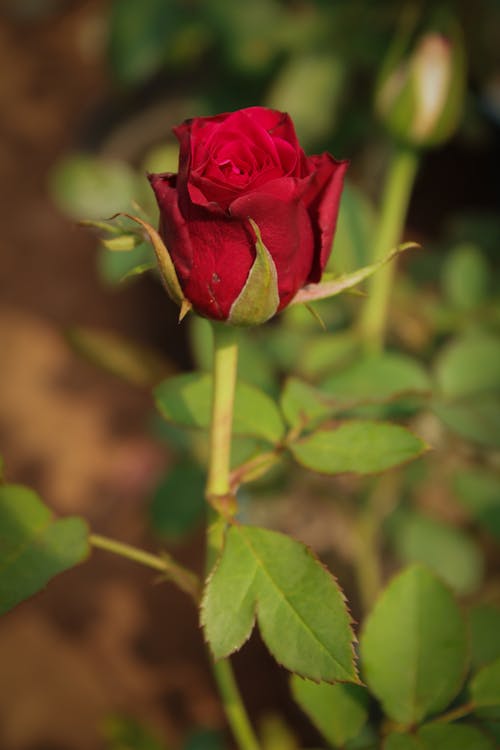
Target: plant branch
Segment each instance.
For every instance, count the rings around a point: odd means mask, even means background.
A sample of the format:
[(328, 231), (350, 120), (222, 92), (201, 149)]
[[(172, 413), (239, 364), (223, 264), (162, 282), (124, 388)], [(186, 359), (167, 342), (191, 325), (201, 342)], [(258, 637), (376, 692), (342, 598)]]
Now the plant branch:
[(252, 481), (258, 478), (264, 474), (273, 466), (278, 462), (284, 450), (284, 446), (278, 446), (274, 449), (260, 454), (241, 464), (231, 471), (230, 476), (230, 483), (231, 491), (235, 492), (242, 483)]
[[(383, 190), (380, 217), (373, 252), (373, 262), (379, 262), (387, 255), (388, 251), (399, 243), (403, 231), (411, 195), (419, 163), (419, 154), (415, 149), (397, 145), (391, 159)], [(377, 352), (383, 349), (386, 330), (390, 296), (395, 269), (395, 263), (391, 262), (383, 266), (370, 279), (368, 285), (368, 296), (362, 308), (359, 323), (360, 333), (367, 351)]]
[(167, 553), (156, 555), (119, 541), (97, 534), (90, 534), (89, 541), (92, 546), (128, 559), (164, 574), (165, 578), (171, 581), (187, 594), (198, 604), (200, 599), (200, 581), (194, 573), (180, 565)]
[(398, 502), (399, 476), (398, 472), (389, 472), (380, 477), (365, 500), (365, 504), (358, 512), (355, 525), (355, 536), (354, 565), (358, 588), (362, 606), (364, 613), (370, 612), (382, 587), (383, 581), (383, 573), (381, 565), (380, 542), (381, 526)]
[(474, 701), (469, 701), (469, 702), (455, 708), (435, 718), (429, 722), (429, 724), (438, 723), (449, 723), (457, 720), (462, 718), (466, 716), (474, 711), (476, 707)]
[[(226, 524), (236, 511), (236, 500), (230, 479), (230, 463), (233, 411), (236, 385), (238, 352), (237, 337), (237, 329), (217, 323), (213, 325), (214, 345), (212, 411), (210, 434), (210, 451), (206, 495), (207, 500), (211, 506), (208, 513), (206, 566), (208, 574), (222, 551)], [(259, 744), (253, 730), (247, 714), (228, 658), (213, 663), (213, 669), (227, 718), (240, 750), (259, 750)]]
[(217, 323), (213, 324), (214, 346), (212, 411), (210, 431), (210, 456), (206, 489), (206, 496), (211, 505), (223, 515), (234, 513), (236, 509), (235, 500), (232, 494), (229, 481), (233, 411), (236, 385), (238, 352), (237, 335), (237, 329)]

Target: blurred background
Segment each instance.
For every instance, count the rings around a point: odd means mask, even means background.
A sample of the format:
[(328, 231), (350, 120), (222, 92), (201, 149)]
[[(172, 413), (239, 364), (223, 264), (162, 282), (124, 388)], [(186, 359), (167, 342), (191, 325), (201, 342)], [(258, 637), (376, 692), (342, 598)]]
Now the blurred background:
[[(434, 565), (474, 613), (472, 623), (500, 623), (499, 553), (494, 543), (500, 533), (500, 363), (498, 285), (500, 234), (500, 7), (498, 0), (416, 2), (349, 0), (0, 0), (0, 447), (9, 481), (33, 486), (57, 514), (84, 514), (96, 531), (154, 550), (165, 544), (183, 562), (201, 571), (203, 556), (202, 515), (203, 447), (163, 424), (155, 414), (150, 387), (170, 373), (207, 364), (207, 333), (202, 320), (178, 327), (176, 311), (153, 274), (139, 272), (152, 260), (145, 242), (128, 252), (110, 252), (78, 220), (97, 220), (139, 206), (157, 220), (146, 171), (176, 171), (177, 149), (170, 128), (184, 119), (261, 104), (290, 112), (307, 153), (328, 152), (351, 161), (331, 269), (342, 273), (369, 262), (385, 170), (400, 136), (373, 104), (388, 49), (403, 27), (417, 34), (429, 24), (453, 23), (467, 62), (465, 103), (455, 126), (433, 149), (423, 142), (404, 235), (426, 248), (402, 260), (389, 321), (389, 345), (418, 359), (443, 397), (439, 405), (399, 403), (396, 414), (414, 420), (437, 453), (387, 484), (381, 561), (385, 576), (411, 558)], [(193, 605), (183, 594), (126, 562), (97, 552), (88, 563), (64, 575), (0, 621), (0, 750), (157, 750), (161, 748), (216, 748), (229, 746)], [(352, 509), (364, 490), (358, 481), (308, 479), (282, 468), (241, 499), (249, 520), (293, 533), (314, 548), (334, 569), (359, 620), (362, 612), (353, 563)], [(314, 383), (351, 356), (353, 343), (346, 332), (362, 302), (351, 296), (322, 309), (330, 338), (323, 340), (315, 322), (295, 311), (249, 340), (242, 367), (248, 379), (273, 394), (290, 368)], [(255, 636), (234, 660), (245, 698), (270, 747), (318, 746), (318, 736), (289, 698), (287, 679)], [(473, 395), (458, 406), (446, 390), (451, 378), (455, 395)], [(479, 349), (467, 349), (471, 336), (483, 342)], [(255, 446), (239, 445), (239, 456), (249, 455)]]

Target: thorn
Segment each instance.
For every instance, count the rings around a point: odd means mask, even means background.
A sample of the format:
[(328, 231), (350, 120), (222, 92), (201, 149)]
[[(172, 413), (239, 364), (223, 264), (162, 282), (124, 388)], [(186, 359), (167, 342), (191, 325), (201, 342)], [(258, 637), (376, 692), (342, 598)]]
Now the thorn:
[(182, 321), (192, 308), (192, 304), (185, 298), (183, 298), (181, 305), (179, 314), (178, 323), (182, 322)]
[(309, 304), (305, 302), (305, 307), (309, 312), (315, 319), (323, 330), (323, 331), (327, 332), (327, 327), (319, 313)]

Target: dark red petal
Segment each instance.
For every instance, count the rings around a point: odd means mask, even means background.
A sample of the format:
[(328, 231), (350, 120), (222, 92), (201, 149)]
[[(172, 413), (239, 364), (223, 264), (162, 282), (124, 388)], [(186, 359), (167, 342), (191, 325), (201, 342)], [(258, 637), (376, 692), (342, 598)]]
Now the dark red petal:
[(184, 287), (184, 292), (197, 311), (209, 317), (217, 319), (227, 319), (232, 305), (244, 286), (254, 259), (254, 245), (251, 230), (247, 223), (228, 217), (212, 216), (208, 211), (192, 205), (192, 210), (188, 219), (190, 241), (193, 248), (193, 262), (189, 276)]
[(303, 199), (309, 213), (315, 237), (316, 250), (310, 275), (307, 279), (307, 283), (311, 282), (315, 283), (320, 281), (322, 273), (328, 261), (331, 252), (343, 184), (344, 176), (349, 164), (347, 161), (337, 161), (327, 153), (317, 156), (313, 156), (308, 159), (309, 165), (314, 170), (309, 179), (308, 187), (304, 194)]
[(193, 251), (186, 222), (180, 210), (178, 202), (177, 176), (170, 173), (162, 174), (149, 174), (149, 180), (155, 194), (160, 213), (159, 231), (172, 258), (181, 285), (182, 287), (189, 276), (193, 261)]
[(246, 114), (248, 118), (262, 127), (274, 138), (280, 138), (291, 144), (298, 152), (300, 148), (293, 123), (288, 113), (284, 113), (279, 111), (263, 107), (256, 106), (243, 110)]
[[(267, 194), (259, 190), (236, 199), (230, 206), (231, 215), (241, 217), (242, 221), (253, 219), (259, 227), (264, 243), (273, 258), (277, 270), (280, 301), (279, 309), (285, 307), (291, 300), (295, 294), (305, 283), (311, 271), (314, 253), (314, 240), (309, 216), (297, 193), (297, 185), (293, 194), (294, 181), (289, 177), (272, 182), (273, 191)], [(279, 182), (283, 182), (283, 191), (279, 191)]]

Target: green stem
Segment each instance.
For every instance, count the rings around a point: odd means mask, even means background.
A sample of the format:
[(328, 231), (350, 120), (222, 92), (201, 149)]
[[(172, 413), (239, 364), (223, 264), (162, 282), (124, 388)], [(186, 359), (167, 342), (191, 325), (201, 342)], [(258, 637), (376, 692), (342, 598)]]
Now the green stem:
[(378, 536), (379, 532), (377, 520), (372, 513), (361, 509), (356, 520), (355, 539), (356, 548), (354, 552), (355, 571), (362, 610), (366, 614), (371, 611), (382, 585), (382, 574), (379, 555), (378, 544), (379, 540)]
[[(237, 329), (227, 326), (213, 323), (214, 349), (212, 409), (210, 436), (210, 449), (206, 496), (208, 501), (212, 507), (208, 513), (206, 567), (209, 573), (222, 549), (226, 519), (236, 512), (236, 501), (232, 493), (230, 478), (230, 462), (233, 412), (237, 373), (238, 348), (237, 341)], [(240, 750), (259, 750), (259, 744), (254, 733), (244, 706), (229, 660), (225, 659), (213, 663), (213, 669), (227, 718)]]
[[(382, 198), (381, 211), (373, 253), (373, 261), (378, 261), (400, 242), (406, 218), (409, 203), (419, 163), (419, 155), (417, 151), (408, 147), (398, 146), (393, 153), (385, 181)], [(383, 350), (392, 283), (396, 264), (392, 262), (386, 264), (369, 280), (368, 297), (362, 309), (359, 323), (361, 337), (367, 351), (377, 352)]]
[(200, 598), (200, 583), (198, 577), (175, 561), (166, 553), (160, 556), (153, 554), (119, 541), (97, 534), (90, 534), (89, 541), (92, 546), (112, 553), (153, 569), (162, 573), (198, 603)]
[(207, 497), (211, 500), (227, 496), (230, 491), (229, 478), (233, 412), (237, 373), (238, 348), (237, 337), (237, 329), (219, 324), (213, 324), (214, 348), (213, 377), (212, 411), (210, 433), (210, 457), (206, 490)]
[(399, 475), (395, 472), (388, 472), (379, 478), (365, 499), (364, 506), (359, 510), (356, 521), (355, 534), (354, 567), (362, 609), (365, 614), (371, 611), (381, 590), (383, 582), (383, 572), (381, 564), (380, 539), (383, 523), (397, 505), (400, 486)]
[(477, 708), (473, 701), (467, 703), (457, 707), (437, 717), (429, 722), (429, 724), (440, 723), (449, 723), (455, 721), (464, 717), (473, 712)]

